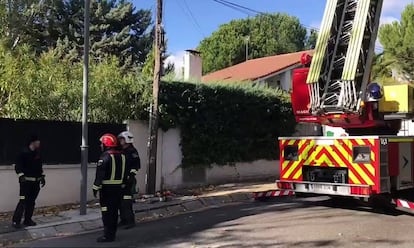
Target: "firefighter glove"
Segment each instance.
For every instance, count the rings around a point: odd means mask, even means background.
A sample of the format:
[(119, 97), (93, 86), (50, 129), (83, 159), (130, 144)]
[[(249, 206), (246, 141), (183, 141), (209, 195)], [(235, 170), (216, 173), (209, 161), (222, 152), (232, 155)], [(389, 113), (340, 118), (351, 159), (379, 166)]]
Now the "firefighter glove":
[(134, 183), (135, 175), (134, 173), (130, 173), (127, 180), (128, 180), (128, 182), (130, 185)]
[(23, 175), (19, 177), (19, 183), (23, 183), (26, 182), (26, 179), (24, 175)]
[(93, 194), (95, 198), (97, 198), (98, 190), (94, 189), (93, 190)]
[(43, 188), (44, 187), (46, 183), (45, 178), (43, 175), (40, 180), (41, 187)]

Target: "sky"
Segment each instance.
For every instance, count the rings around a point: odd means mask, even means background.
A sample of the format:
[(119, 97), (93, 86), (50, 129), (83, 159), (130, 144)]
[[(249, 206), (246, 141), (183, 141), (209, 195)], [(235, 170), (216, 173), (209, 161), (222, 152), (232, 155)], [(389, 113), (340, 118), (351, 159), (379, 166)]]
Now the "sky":
[[(181, 67), (184, 53), (184, 50), (196, 48), (201, 40), (209, 36), (218, 29), (220, 25), (228, 22), (234, 19), (246, 18), (248, 15), (220, 4), (212, 0), (164, 0), (164, 12), (163, 21), (166, 32), (167, 46), (167, 53), (170, 55), (166, 62), (173, 62), (177, 67)], [(327, 0), (228, 0), (228, 1), (262, 12), (267, 12), (271, 13), (278, 12), (286, 13), (290, 15), (298, 17), (302, 24), (308, 28), (312, 27), (319, 28)], [(389, 23), (396, 20), (399, 20), (401, 12), (407, 4), (414, 2), (414, 0), (384, 0), (381, 23)], [(155, 21), (156, 0), (131, 0), (138, 9), (152, 9), (154, 21)], [(379, 42), (376, 47), (380, 47)]]

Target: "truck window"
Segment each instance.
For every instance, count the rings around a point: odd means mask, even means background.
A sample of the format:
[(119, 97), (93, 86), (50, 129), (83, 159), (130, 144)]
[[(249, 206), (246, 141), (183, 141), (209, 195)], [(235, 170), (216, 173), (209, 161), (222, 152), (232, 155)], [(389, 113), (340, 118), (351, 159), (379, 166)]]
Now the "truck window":
[(298, 161), (298, 146), (297, 146), (288, 145), (284, 147), (284, 159), (287, 160), (294, 161)]
[(369, 146), (357, 146), (353, 147), (353, 162), (356, 163), (370, 163), (371, 161), (371, 147)]

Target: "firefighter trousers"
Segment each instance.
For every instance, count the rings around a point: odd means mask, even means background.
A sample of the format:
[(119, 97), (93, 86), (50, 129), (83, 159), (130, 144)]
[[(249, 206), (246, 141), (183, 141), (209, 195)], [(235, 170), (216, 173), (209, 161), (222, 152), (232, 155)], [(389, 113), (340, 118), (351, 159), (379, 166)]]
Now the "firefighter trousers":
[(100, 192), (100, 203), (102, 215), (102, 219), (104, 227), (104, 236), (109, 239), (115, 239), (117, 229), (118, 213), (120, 209), (123, 193), (123, 188), (119, 185), (103, 185), (103, 186)]
[(20, 224), (23, 216), (23, 212), (25, 218), (24, 222), (30, 222), (32, 219), (33, 214), (35, 206), (35, 202), (38, 196), (40, 190), (40, 186), (39, 182), (34, 182), (28, 181), (26, 182), (20, 183), (20, 199), (15, 210), (13, 217), (13, 222)]
[(120, 212), (120, 217), (121, 221), (120, 224), (125, 225), (131, 225), (135, 224), (135, 216), (133, 210), (133, 188), (135, 184), (136, 183), (127, 183), (123, 191), (123, 197)]

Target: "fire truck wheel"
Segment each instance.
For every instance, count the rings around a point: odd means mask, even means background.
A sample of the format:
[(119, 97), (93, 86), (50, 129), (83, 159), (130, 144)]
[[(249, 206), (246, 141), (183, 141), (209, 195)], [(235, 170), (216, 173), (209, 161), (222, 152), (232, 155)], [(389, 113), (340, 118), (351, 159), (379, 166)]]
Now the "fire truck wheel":
[(393, 212), (397, 209), (395, 207), (391, 202), (391, 200), (389, 196), (383, 195), (376, 195), (378, 196), (373, 196), (370, 198), (370, 202), (373, 209), (380, 211), (382, 211), (388, 213)]

